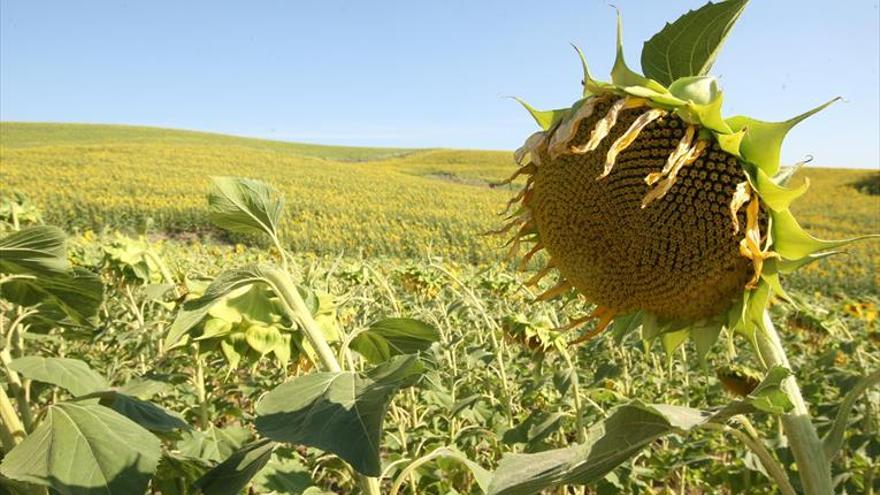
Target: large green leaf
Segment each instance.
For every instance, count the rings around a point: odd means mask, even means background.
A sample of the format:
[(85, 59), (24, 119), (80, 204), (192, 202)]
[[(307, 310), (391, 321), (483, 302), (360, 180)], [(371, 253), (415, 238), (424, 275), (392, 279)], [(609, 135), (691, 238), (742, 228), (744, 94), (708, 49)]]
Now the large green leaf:
[(48, 226), (36, 226), (26, 228), (0, 239), (0, 273), (33, 275), (38, 276), (48, 276), (68, 273), (71, 268), (67, 258), (65, 233), (56, 227)]
[(54, 227), (39, 226), (28, 228), (12, 234), (0, 240), (0, 273), (24, 276), (0, 285), (0, 295), (11, 302), (24, 306), (40, 305), (38, 318), (49, 323), (87, 325), (94, 318), (103, 299), (103, 284), (96, 274), (81, 268), (72, 268), (67, 259), (65, 233)]
[(666, 25), (663, 29), (644, 44), (641, 57), (642, 69), (645, 75), (667, 86), (677, 79), (684, 77), (706, 75), (711, 68), (730, 30), (742, 12), (748, 0), (730, 0), (722, 2), (711, 3), (681, 16), (675, 22)]
[(396, 357), (364, 373), (340, 372), (321, 372), (295, 378), (266, 394), (257, 405), (256, 427), (265, 436), (277, 441), (307, 445), (333, 453), (349, 463), (355, 470), (370, 476), (380, 476), (380, 441), (385, 413), (393, 395), (400, 388), (412, 385), (422, 372), (423, 366), (414, 355)]
[(408, 318), (386, 318), (371, 325), (369, 329), (358, 334), (351, 342), (351, 347), (366, 358), (371, 364), (377, 364), (387, 360), (393, 356), (405, 354), (413, 354), (427, 349), (435, 342), (439, 341), (440, 337), (439, 331), (435, 327), (419, 320)]
[(46, 419), (20, 444), (7, 455), (0, 466), (0, 474), (15, 480), (49, 486), (63, 495), (90, 495), (101, 494), (120, 495), (141, 494), (145, 492), (151, 475), (155, 472), (161, 455), (161, 446), (158, 438), (132, 421), (108, 408), (95, 404), (60, 403), (50, 407)]
[(74, 396), (78, 396), (108, 389), (110, 385), (105, 378), (90, 368), (85, 362), (74, 359), (53, 357), (25, 356), (12, 361), (9, 366), (26, 378), (59, 386), (71, 392)]
[(277, 237), (278, 226), (283, 212), (283, 200), (273, 188), (263, 182), (250, 179), (230, 177), (213, 177), (213, 188), (208, 196), (211, 220), (215, 225), (232, 232), (250, 234), (257, 234), (264, 233), (273, 238)]
[(196, 482), (195, 486), (205, 495), (238, 495), (247, 485), (250, 481), (268, 462), (277, 444), (267, 439), (260, 439), (246, 445), (209, 471)]

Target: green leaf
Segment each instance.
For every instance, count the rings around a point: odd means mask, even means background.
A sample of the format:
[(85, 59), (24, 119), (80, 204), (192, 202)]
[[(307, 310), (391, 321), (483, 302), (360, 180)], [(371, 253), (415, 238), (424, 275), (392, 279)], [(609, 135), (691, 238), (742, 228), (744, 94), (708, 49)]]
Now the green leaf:
[(641, 57), (642, 69), (645, 75), (667, 86), (682, 77), (705, 75), (709, 72), (728, 34), (749, 0), (730, 0), (713, 4), (709, 4), (683, 15), (671, 24), (667, 24), (663, 29), (644, 44)]
[(723, 325), (720, 323), (710, 324), (693, 328), (691, 332), (692, 339), (694, 340), (697, 356), (701, 363), (705, 366), (706, 362), (705, 359), (712, 347), (718, 339)]
[(255, 493), (269, 493), (306, 495), (308, 489), (308, 495), (317, 495), (324, 492), (312, 493), (317, 490), (310, 474), (311, 470), (296, 459), (288, 456), (281, 456), (277, 451), (267, 464), (253, 479), (253, 485)]
[(171, 452), (166, 452), (160, 460), (159, 466), (151, 482), (151, 486), (162, 495), (196, 495), (197, 491), (192, 488), (193, 483), (212, 467), (209, 463), (202, 460), (179, 455)]
[(843, 400), (838, 408), (836, 416), (831, 428), (823, 438), (823, 446), (826, 459), (830, 462), (836, 457), (839, 452), (842, 445), (845, 431), (848, 425), (850, 416), (854, 405), (856, 401), (865, 391), (874, 386), (880, 385), (880, 370), (875, 370), (874, 372), (866, 376), (861, 377), (851, 389), (846, 394)]
[(781, 147), (787, 133), (796, 125), (810, 116), (822, 110), (840, 99), (836, 98), (793, 118), (782, 122), (767, 122), (754, 119), (744, 116), (737, 116), (726, 119), (726, 122), (734, 132), (745, 130), (745, 134), (741, 142), (739, 155), (744, 159), (760, 168), (770, 177), (775, 176), (779, 170)]
[(283, 200), (273, 188), (263, 182), (251, 179), (230, 177), (212, 177), (213, 183), (213, 188), (208, 196), (208, 201), (211, 221), (219, 227), (232, 232), (250, 234), (257, 234), (264, 233), (273, 238), (277, 238), (278, 227), (283, 213)]
[(859, 240), (880, 237), (880, 235), (868, 235), (836, 241), (824, 240), (816, 238), (804, 231), (793, 215), (789, 210), (771, 211), (771, 218), (772, 248), (784, 258), (792, 260), (797, 260), (808, 257), (817, 253), (834, 249)]
[(267, 354), (283, 343), (284, 339), (279, 329), (274, 326), (252, 325), (245, 331), (245, 340), (252, 349), (262, 355)]
[(209, 471), (195, 482), (195, 486), (205, 495), (238, 495), (247, 485), (250, 481), (268, 462), (277, 444), (267, 439), (260, 439), (246, 445)]
[(151, 402), (127, 395), (118, 391), (99, 392), (100, 397), (99, 404), (110, 408), (128, 418), (148, 430), (158, 432), (168, 432), (180, 429), (186, 429), (190, 427), (180, 415), (170, 412)]
[(541, 129), (546, 131), (550, 129), (564, 118), (571, 109), (567, 108), (544, 111), (537, 110), (519, 97), (512, 97), (518, 102), (527, 110), (541, 128)]
[(400, 388), (412, 385), (422, 372), (423, 367), (414, 355), (396, 357), (364, 373), (340, 372), (321, 372), (295, 378), (266, 394), (257, 405), (256, 427), (263, 435), (274, 440), (312, 446), (337, 455), (358, 471), (369, 476), (379, 476), (381, 471), (379, 447), (385, 413), (393, 395)]
[(350, 347), (362, 355), (372, 364), (376, 364), (386, 361), (394, 356), (405, 354), (412, 354), (426, 350), (435, 342), (440, 340), (439, 331), (431, 325), (415, 319), (405, 318), (387, 318), (375, 323), (367, 330), (360, 333), (352, 340)]
[(39, 276), (50, 276), (69, 273), (71, 267), (67, 259), (66, 236), (64, 232), (57, 227), (47, 226), (34, 226), (20, 230), (0, 239), (0, 273), (9, 274), (19, 274)]
[(723, 98), (722, 91), (718, 88), (717, 79), (711, 76), (695, 76), (676, 80), (669, 89), (673, 96), (681, 100), (683, 104), (675, 109), (675, 113), (688, 122), (701, 125), (722, 135), (730, 135), (732, 131), (723, 118), (721, 112)]
[(530, 495), (546, 489), (566, 484), (585, 484), (601, 479), (615, 468), (661, 436), (674, 432), (687, 431), (712, 419), (712, 415), (701, 411), (684, 407), (664, 405), (650, 406), (635, 402), (614, 409), (605, 420), (599, 422), (588, 429), (585, 443), (533, 454), (505, 454), (491, 481), (489, 488), (489, 495)]
[(85, 362), (75, 359), (52, 357), (26, 356), (14, 360), (10, 363), (9, 367), (29, 379), (59, 386), (70, 392), (74, 397), (108, 389), (110, 385), (105, 378), (90, 368)]
[(221, 428), (211, 425), (206, 431), (188, 430), (183, 433), (182, 438), (177, 444), (177, 448), (183, 455), (208, 461), (221, 462), (243, 446), (251, 437), (251, 433), (243, 427), (231, 426)]
[(662, 333), (660, 337), (667, 359), (671, 359), (676, 349), (685, 342), (690, 332), (690, 328), (685, 328), (679, 330)]
[(776, 415), (783, 414), (790, 410), (793, 406), (787, 395), (781, 388), (782, 381), (792, 375), (790, 370), (781, 366), (775, 366), (768, 371), (766, 376), (749, 396), (747, 402), (758, 409)]
[(23, 306), (41, 305), (37, 317), (50, 324), (64, 324), (69, 322), (78, 325), (89, 325), (96, 315), (103, 298), (103, 284), (96, 274), (81, 268), (72, 268), (67, 259), (65, 233), (54, 227), (38, 226), (24, 229), (0, 240), (0, 273), (32, 277), (13, 280), (0, 286), (0, 295), (11, 302)]
[(127, 495), (145, 492), (151, 476), (156, 470), (161, 454), (161, 446), (158, 438), (132, 421), (110, 409), (96, 404), (60, 403), (50, 406), (46, 419), (20, 444), (7, 454), (0, 466), (0, 474), (15, 480), (49, 486), (63, 495), (92, 495), (96, 493)]

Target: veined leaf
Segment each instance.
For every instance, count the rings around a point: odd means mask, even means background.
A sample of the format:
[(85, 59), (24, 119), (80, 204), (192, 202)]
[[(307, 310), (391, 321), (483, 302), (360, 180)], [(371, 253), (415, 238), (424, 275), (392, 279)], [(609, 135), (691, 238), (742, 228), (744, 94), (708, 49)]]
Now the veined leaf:
[(426, 350), (435, 342), (439, 341), (440, 335), (436, 328), (424, 322), (409, 318), (387, 318), (374, 323), (369, 329), (358, 334), (352, 341), (350, 347), (362, 355), (372, 364), (377, 364), (387, 360), (396, 355), (411, 354)]
[(9, 367), (29, 379), (59, 386), (71, 392), (74, 396), (78, 396), (108, 389), (110, 385), (105, 378), (90, 368), (85, 362), (74, 359), (54, 357), (26, 356), (14, 360), (10, 363)]
[(283, 212), (283, 200), (274, 189), (263, 182), (250, 179), (230, 177), (213, 177), (214, 188), (208, 195), (208, 200), (212, 222), (223, 229), (238, 233), (253, 234), (265, 233), (271, 237), (277, 237), (278, 226)]
[(267, 439), (260, 439), (246, 445), (198, 479), (194, 485), (205, 495), (238, 495), (247, 485), (250, 481), (268, 462), (277, 444)]
[(39, 276), (49, 276), (69, 273), (71, 267), (67, 259), (66, 236), (64, 232), (57, 227), (47, 226), (36, 226), (26, 228), (0, 239), (0, 273), (13, 274), (21, 274)]
[(221, 428), (212, 425), (206, 431), (188, 430), (183, 433), (182, 438), (177, 445), (177, 449), (183, 455), (208, 461), (221, 462), (230, 456), (252, 438), (252, 434), (244, 427), (232, 426)]
[(709, 72), (729, 32), (747, 4), (748, 0), (730, 0), (717, 3), (710, 3), (696, 10), (688, 12), (671, 24), (667, 24), (663, 29), (644, 44), (641, 57), (642, 69), (645, 75), (667, 86), (682, 77), (705, 75)]
[(312, 446), (337, 455), (358, 471), (369, 476), (379, 476), (381, 471), (379, 447), (385, 413), (393, 395), (400, 388), (412, 385), (421, 374), (423, 367), (414, 355), (396, 357), (364, 373), (340, 372), (323, 372), (297, 377), (266, 394), (257, 405), (256, 427), (264, 435), (274, 440)]
[(114, 495), (127, 495), (145, 492), (151, 476), (156, 470), (161, 454), (159, 439), (132, 421), (108, 408), (95, 404), (60, 403), (50, 406), (46, 419), (20, 444), (7, 454), (0, 466), (0, 474), (12, 479), (51, 487), (63, 495), (92, 495), (99, 493)]

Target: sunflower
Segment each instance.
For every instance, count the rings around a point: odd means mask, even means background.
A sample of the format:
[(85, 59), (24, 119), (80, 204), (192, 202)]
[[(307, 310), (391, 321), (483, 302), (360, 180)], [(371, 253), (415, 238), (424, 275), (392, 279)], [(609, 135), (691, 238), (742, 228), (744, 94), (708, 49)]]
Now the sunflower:
[[(787, 298), (779, 277), (824, 256), (852, 240), (832, 241), (817, 239), (803, 230), (788, 208), (792, 202), (807, 191), (809, 180), (794, 188), (787, 183), (796, 167), (780, 168), (780, 150), (785, 134), (799, 122), (833, 103), (837, 98), (784, 122), (768, 122), (742, 116), (722, 118), (722, 92), (715, 77), (707, 75), (714, 53), (695, 75), (677, 75), (656, 68), (657, 80), (631, 71), (623, 57), (621, 20), (618, 12), (617, 52), (609, 83), (593, 79), (582, 51), (576, 48), (583, 66), (583, 97), (568, 108), (541, 112), (519, 99), (540, 126), (513, 155), (519, 168), (503, 185), (525, 176), (525, 186), (508, 203), (508, 222), (496, 233), (511, 233), (509, 256), (519, 258), (522, 271), (537, 253), (544, 252), (549, 262), (526, 282), (531, 285), (554, 273), (558, 281), (537, 298), (545, 301), (575, 290), (596, 307), (591, 313), (571, 321), (565, 328), (574, 328), (595, 320), (595, 326), (574, 342), (592, 338), (613, 323), (621, 333), (641, 326), (645, 338), (661, 337), (668, 350), (693, 335), (703, 356), (724, 327), (751, 334), (760, 326), (771, 295)], [(672, 33), (659, 32), (655, 39), (670, 38)], [(652, 59), (642, 54), (643, 67)]]

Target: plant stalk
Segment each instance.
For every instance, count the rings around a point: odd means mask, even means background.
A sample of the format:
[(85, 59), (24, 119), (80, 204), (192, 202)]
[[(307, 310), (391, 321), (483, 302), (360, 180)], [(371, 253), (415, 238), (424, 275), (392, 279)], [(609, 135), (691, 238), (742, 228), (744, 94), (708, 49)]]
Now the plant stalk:
[[(825, 455), (823, 445), (811, 420), (808, 409), (795, 378), (792, 374), (781, 383), (781, 388), (793, 405), (792, 410), (781, 416), (781, 422), (795, 460), (805, 495), (831, 495), (833, 491), (830, 464)], [(768, 312), (765, 310), (763, 317), (763, 329), (758, 329), (756, 335), (757, 350), (764, 365), (767, 369), (779, 366), (792, 370), (778, 334)]]
[[(265, 277), (281, 300), (291, 319), (299, 323), (302, 330), (311, 345), (318, 355), (320, 364), (328, 371), (341, 373), (342, 369), (332, 349), (327, 342), (319, 326), (312, 316), (309, 310), (289, 276), (286, 272), (274, 268), (265, 270)], [(355, 472), (359, 484), (364, 495), (380, 495), (380, 487), (378, 478), (370, 477)]]
[(10, 451), (27, 436), (24, 427), (15, 410), (4, 388), (0, 386), (0, 427), (0, 441), (2, 441), (3, 449), (7, 454)]

